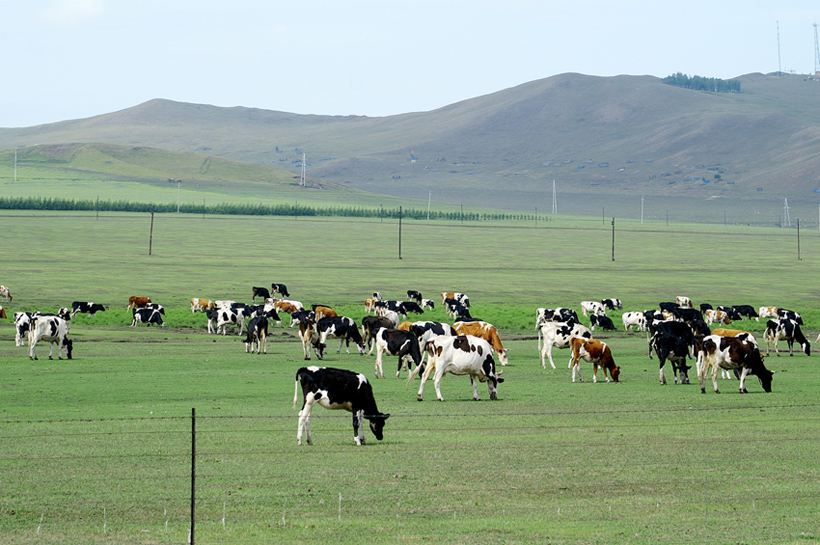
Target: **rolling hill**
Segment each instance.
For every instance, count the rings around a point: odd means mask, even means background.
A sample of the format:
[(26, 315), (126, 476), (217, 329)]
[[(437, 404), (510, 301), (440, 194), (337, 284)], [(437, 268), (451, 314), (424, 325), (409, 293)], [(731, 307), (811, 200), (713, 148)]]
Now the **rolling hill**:
[(788, 197), (793, 217), (816, 218), (820, 192), (820, 123), (820, 81), (809, 76), (742, 75), (741, 93), (710, 93), (673, 87), (652, 76), (598, 77), (564, 73), (430, 111), (381, 118), (302, 115), (240, 107), (224, 108), (156, 99), (125, 110), (90, 118), (17, 129), (0, 129), (0, 149), (47, 144), (100, 142), (132, 147), (150, 147), (281, 167), (295, 172), (305, 152), (311, 178), (379, 194), (452, 203), (543, 212), (551, 211), (553, 179), (558, 189), (559, 212), (638, 216), (644, 198), (648, 217), (662, 217), (664, 210), (676, 219), (702, 221), (728, 218), (732, 222), (776, 221)]

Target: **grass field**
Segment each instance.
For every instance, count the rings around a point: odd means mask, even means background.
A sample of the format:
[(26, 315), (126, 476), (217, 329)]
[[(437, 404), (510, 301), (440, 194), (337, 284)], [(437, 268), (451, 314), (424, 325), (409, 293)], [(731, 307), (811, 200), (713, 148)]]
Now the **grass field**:
[[(820, 259), (820, 235), (804, 231), (799, 262), (794, 230), (618, 222), (612, 262), (612, 231), (598, 219), (560, 216), (548, 224), (403, 222), (401, 260), (396, 222), (320, 219), (155, 217), (152, 255), (148, 256), (148, 215), (22, 214), (0, 213), (5, 251), (0, 282), (10, 287), (15, 301), (3, 304), (10, 318), (0, 323), (0, 532), (2, 543), (184, 543), (188, 537), (191, 481), (191, 409), (196, 408), (196, 543), (204, 543), (586, 543), (805, 543), (820, 540), (820, 473), (816, 459), (820, 436), (816, 356), (769, 357), (766, 366), (776, 372), (770, 395), (751, 377), (748, 396), (737, 394), (737, 381), (720, 381), (722, 395), (702, 394), (697, 386), (658, 385), (657, 359), (647, 359), (645, 335), (620, 331), (603, 334), (623, 372), (619, 384), (592, 383), (590, 366), (583, 367), (586, 383), (571, 384), (566, 351), (557, 351), (556, 370), (540, 368), (533, 328), (535, 307), (578, 306), (581, 300), (618, 296), (628, 310), (643, 310), (680, 295), (715, 304), (782, 305), (802, 312), (812, 342), (820, 329), (816, 273)], [(442, 387), (445, 403), (438, 402), (429, 383), (422, 403), (416, 401), (417, 384), (372, 378), (374, 358), (330, 350), (323, 364), (364, 372), (371, 379), (380, 410), (391, 413), (383, 441), (354, 447), (349, 414), (316, 409), (311, 425), (315, 446), (296, 447), (296, 410), (292, 405), (295, 370), (305, 363), (293, 330), (276, 325), (267, 355), (247, 355), (237, 336), (207, 336), (204, 316), (190, 314), (190, 297), (250, 300), (251, 285), (287, 284), (294, 300), (328, 304), (359, 321), (365, 312), (361, 301), (376, 289), (395, 299), (412, 287), (435, 299), (441, 290), (468, 292), (476, 315), (498, 325), (511, 357), (495, 403), (482, 385), (475, 403), (466, 377), (445, 377)], [(11, 313), (21, 310), (54, 310), (75, 300), (91, 300), (111, 307), (94, 318), (79, 316), (73, 320), (74, 360), (29, 359), (26, 348), (14, 346)], [(126, 306), (129, 295), (145, 295), (166, 306), (169, 328), (130, 328)], [(764, 324), (749, 321), (741, 325), (759, 334)], [(439, 308), (423, 317), (445, 320)]]

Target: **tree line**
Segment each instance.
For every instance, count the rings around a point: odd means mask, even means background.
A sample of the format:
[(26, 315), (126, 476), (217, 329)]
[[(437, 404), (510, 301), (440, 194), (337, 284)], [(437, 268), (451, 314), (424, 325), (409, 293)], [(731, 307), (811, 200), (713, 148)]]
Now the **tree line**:
[(725, 80), (718, 78), (701, 77), (696, 75), (691, 77), (685, 74), (679, 72), (662, 79), (664, 83), (690, 89), (714, 92), (726, 92), (739, 93), (741, 90), (741, 82), (738, 80)]
[[(223, 203), (210, 205), (186, 203), (179, 205), (179, 213), (191, 214), (269, 216), (346, 217), (375, 218), (402, 218), (423, 220), (428, 218), (428, 210), (409, 208), (324, 207), (295, 204)], [(116, 212), (177, 213), (176, 203), (148, 203), (123, 200), (105, 200), (32, 197), (0, 197), (0, 209), (16, 210)], [(513, 220), (536, 220), (535, 214), (453, 212), (430, 210), (428, 219), (466, 221)], [(550, 221), (548, 217), (539, 215), (537, 219), (544, 221)]]

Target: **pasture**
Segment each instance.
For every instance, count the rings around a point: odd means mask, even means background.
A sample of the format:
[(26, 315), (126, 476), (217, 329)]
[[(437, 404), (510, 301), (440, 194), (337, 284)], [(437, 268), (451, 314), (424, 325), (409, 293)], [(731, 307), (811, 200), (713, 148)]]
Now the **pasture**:
[[(2, 303), (10, 317), (0, 323), (0, 483), (0, 533), (3, 543), (185, 543), (188, 538), (191, 480), (191, 408), (196, 408), (196, 543), (204, 543), (542, 543), (802, 543), (820, 540), (820, 473), (816, 459), (820, 436), (816, 354), (766, 358), (766, 366), (776, 372), (770, 395), (750, 376), (748, 396), (737, 394), (737, 381), (720, 380), (722, 394), (701, 394), (692, 371), (693, 385), (658, 385), (657, 359), (647, 359), (644, 333), (607, 332), (595, 335), (608, 343), (621, 370), (620, 384), (592, 383), (590, 364), (583, 366), (584, 383), (571, 384), (567, 350), (553, 353), (558, 369), (541, 370), (533, 327), (536, 307), (570, 306), (580, 312), (580, 300), (619, 297), (627, 310), (642, 310), (686, 294), (696, 303), (778, 305), (801, 311), (812, 343), (820, 327), (816, 273), (820, 259), (820, 234), (803, 232), (799, 262), (795, 230), (616, 221), (615, 262), (611, 258), (611, 226), (599, 219), (561, 216), (546, 224), (503, 223), (403, 222), (401, 260), (395, 221), (326, 219), (155, 217), (152, 256), (148, 256), (148, 215), (0, 214), (5, 251), (0, 283), (10, 287), (15, 301)], [(367, 445), (354, 447), (350, 413), (314, 409), (311, 429), (315, 446), (296, 447), (295, 371), (305, 363), (294, 329), (274, 325), (267, 355), (248, 355), (237, 335), (207, 335), (204, 316), (190, 314), (190, 297), (250, 301), (251, 287), (285, 282), (295, 300), (329, 305), (360, 323), (364, 299), (376, 290), (393, 299), (414, 288), (438, 303), (423, 319), (447, 320), (439, 306), (441, 290), (469, 293), (474, 315), (496, 324), (511, 355), (497, 401), (491, 403), (485, 385), (478, 385), (482, 402), (474, 402), (468, 378), (445, 376), (442, 404), (428, 382), (423, 403), (416, 401), (417, 384), (394, 379), (395, 358), (385, 357), (385, 380), (373, 378), (373, 357), (335, 353), (339, 341), (331, 341), (323, 364), (363, 372), (371, 380), (380, 411), (391, 413), (382, 443), (366, 430)], [(110, 307), (93, 318), (80, 315), (72, 321), (73, 361), (29, 358), (26, 347), (14, 347), (12, 313), (21, 310), (52, 310), (85, 299)], [(167, 307), (168, 328), (131, 328), (126, 306), (129, 295), (148, 296)], [(735, 324), (759, 334), (765, 326), (754, 321)]]

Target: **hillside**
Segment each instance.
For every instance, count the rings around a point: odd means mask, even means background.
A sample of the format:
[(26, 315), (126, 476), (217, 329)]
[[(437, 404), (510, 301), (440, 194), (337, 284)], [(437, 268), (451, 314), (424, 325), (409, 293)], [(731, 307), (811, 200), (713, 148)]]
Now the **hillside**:
[(820, 96), (820, 81), (807, 77), (752, 74), (741, 77), (741, 94), (715, 94), (672, 87), (651, 76), (597, 77), (566, 73), (430, 111), (380, 118), (301, 115), (239, 107), (227, 108), (154, 100), (122, 111), (90, 118), (21, 129), (0, 129), (0, 148), (72, 142), (104, 142), (130, 146), (146, 146), (284, 167), (294, 171), (306, 152), (310, 177), (386, 195), (439, 201), (524, 210), (550, 211), (553, 179), (559, 191), (559, 212), (638, 215), (642, 196), (647, 202), (648, 215), (660, 216), (671, 208), (677, 219), (709, 219), (730, 211), (729, 221), (747, 221), (757, 215), (771, 219), (782, 211), (784, 197), (795, 210), (792, 217), (817, 217), (820, 182), (820, 111), (815, 107)]

